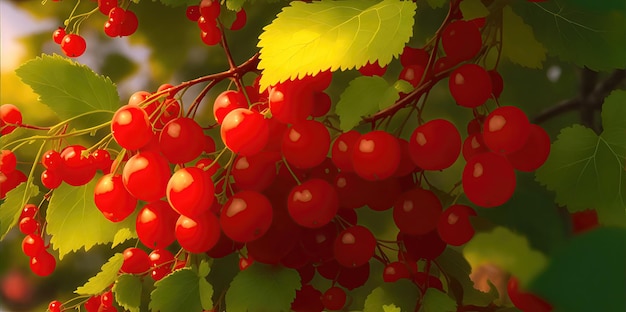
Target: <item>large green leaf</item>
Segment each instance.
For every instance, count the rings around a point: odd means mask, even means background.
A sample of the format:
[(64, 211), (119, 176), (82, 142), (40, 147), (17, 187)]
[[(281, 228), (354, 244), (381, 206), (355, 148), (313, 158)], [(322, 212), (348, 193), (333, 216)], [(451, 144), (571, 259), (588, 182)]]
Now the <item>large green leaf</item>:
[[(544, 44), (550, 55), (558, 56), (561, 60), (572, 62), (580, 67), (585, 66), (594, 70), (609, 70), (615, 68), (626, 68), (626, 11), (601, 12), (580, 8), (563, 1), (550, 1), (532, 4), (525, 1), (516, 1), (513, 5), (516, 11), (536, 32), (537, 39)], [(601, 2), (603, 1), (587, 1), (591, 3)]]
[(619, 228), (600, 228), (575, 237), (558, 253), (553, 256), (546, 270), (531, 283), (530, 290), (544, 298), (553, 305), (556, 311), (580, 312), (593, 311), (626, 311), (626, 302), (625, 298), (626, 288), (626, 230)]
[(340, 129), (347, 131), (357, 126), (364, 116), (372, 114), (393, 104), (399, 97), (399, 93), (397, 89), (381, 77), (377, 76), (370, 77), (363, 76), (353, 79), (341, 95), (334, 112), (340, 117)]
[(389, 0), (378, 1), (368, 0), (353, 0), (327, 1), (308, 3), (293, 1), (290, 6), (284, 8), (274, 21), (264, 28), (264, 32), (259, 36), (260, 58), (259, 68), (264, 72), (260, 82), (263, 89), (276, 83), (329, 69), (333, 71), (355, 68), (377, 60), (383, 66), (391, 62), (392, 58), (399, 55), (412, 35), (416, 5), (412, 1)]
[(624, 107), (626, 102), (626, 91), (615, 91), (607, 97), (603, 106), (602, 118), (604, 131), (599, 137), (590, 129), (577, 125), (562, 130), (557, 139), (552, 145), (552, 149), (549, 157), (545, 164), (536, 172), (537, 179), (549, 189), (556, 192), (556, 203), (565, 206), (572, 212), (590, 209), (596, 209), (601, 223), (605, 224), (622, 225), (626, 223), (626, 144), (626, 111)]
[(300, 277), (296, 270), (286, 268), (278, 266), (271, 266), (256, 262), (244, 270), (238, 273), (231, 283), (226, 295), (226, 306), (228, 311), (242, 311), (255, 312), (274, 311), (278, 312), (285, 311), (290, 311), (291, 303), (295, 297), (296, 290), (301, 288)]
[(135, 228), (135, 214), (120, 222), (114, 223), (105, 218), (95, 205), (93, 196), (95, 185), (100, 176), (96, 176), (92, 181), (85, 185), (78, 187), (63, 184), (54, 191), (49, 203), (46, 218), (48, 224), (46, 230), (51, 236), (51, 243), (54, 249), (58, 249), (60, 259), (70, 252), (83, 248), (87, 250), (97, 244), (105, 244), (115, 241), (122, 241), (136, 237)]
[(446, 0), (426, 0), (427, 3), (433, 8), (440, 8), (444, 6), (448, 1)]
[(618, 10), (622, 11), (622, 12), (626, 10), (626, 1), (620, 0), (604, 0), (600, 1), (578, 0), (566, 0), (563, 2), (570, 4), (578, 6), (585, 9), (589, 9), (599, 11), (605, 11)]
[(17, 223), (24, 206), (29, 199), (39, 194), (39, 189), (36, 185), (32, 184), (32, 178), (30, 183), (24, 182), (19, 185), (14, 189), (7, 193), (4, 201), (0, 207), (0, 241), (3, 240), (6, 235)]
[(424, 295), (420, 312), (457, 312), (457, 307), (455, 301), (446, 294), (434, 288), (429, 288)]
[(198, 311), (207, 310), (213, 308), (210, 300), (208, 301), (201, 299), (201, 297), (211, 297), (213, 293), (212, 289), (205, 279), (205, 277), (200, 275), (190, 268), (185, 268), (174, 272), (155, 283), (156, 288), (151, 294), (151, 300), (149, 306), (150, 310), (164, 312), (191, 311)]
[(82, 286), (77, 288), (74, 292), (80, 295), (94, 295), (102, 293), (108, 287), (115, 282), (124, 260), (122, 253), (116, 253), (103, 265), (100, 272), (94, 276), (89, 279), (87, 283)]
[(408, 280), (402, 279), (392, 283), (385, 283), (373, 290), (366, 298), (365, 303), (364, 312), (383, 312), (386, 305), (394, 305), (404, 311), (414, 311), (420, 294), (420, 291), (416, 285)]
[(517, 277), (522, 285), (526, 285), (530, 281), (545, 268), (547, 261), (546, 257), (541, 253), (535, 250), (530, 247), (526, 238), (515, 233), (504, 227), (496, 227), (493, 231), (489, 232), (477, 233), (465, 246), (463, 250), (463, 254), (470, 264), (475, 267), (484, 264), (493, 264), (509, 272)]
[(140, 276), (127, 274), (122, 274), (116, 280), (112, 290), (115, 295), (116, 302), (122, 307), (126, 310), (132, 312), (139, 312), (140, 310), (142, 287), (142, 281)]
[(510, 6), (505, 6), (502, 12), (502, 55), (514, 63), (531, 68), (542, 68), (542, 64), (546, 59), (546, 49), (541, 43), (537, 41), (531, 27), (524, 23), (524, 20), (514, 12)]
[(115, 86), (110, 79), (99, 75), (86, 66), (57, 55), (43, 55), (25, 63), (16, 70), (17, 75), (37, 93), (41, 102), (49, 107), (63, 120), (96, 110), (115, 111), (119, 106), (120, 100)]

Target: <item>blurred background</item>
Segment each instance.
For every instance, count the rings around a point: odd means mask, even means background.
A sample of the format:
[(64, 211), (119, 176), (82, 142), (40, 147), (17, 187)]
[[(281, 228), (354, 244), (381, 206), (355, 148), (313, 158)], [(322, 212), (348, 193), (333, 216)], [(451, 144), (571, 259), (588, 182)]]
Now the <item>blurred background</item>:
[[(155, 91), (161, 83), (175, 84), (229, 68), (221, 47), (207, 47), (201, 41), (198, 27), (185, 18), (185, 7), (170, 8), (153, 1), (143, 0), (139, 5), (129, 5), (139, 18), (139, 30), (130, 37), (110, 39), (101, 30), (107, 18), (98, 12), (83, 22), (80, 31), (87, 41), (87, 52), (75, 60), (112, 79), (118, 86), (118, 91), (123, 103), (134, 92), (140, 90)], [(76, 1), (18, 1), (0, 0), (1, 75), (0, 80), (0, 104), (11, 103), (21, 108), (25, 123), (44, 126), (52, 125), (59, 121), (52, 111), (37, 101), (37, 96), (15, 75), (14, 70), (24, 62), (42, 54), (62, 54), (60, 47), (52, 41), (52, 32), (64, 23)], [(109, 246), (97, 246), (88, 252), (80, 251), (69, 255), (57, 264), (57, 270), (48, 278), (39, 278), (29, 270), (27, 257), (20, 250), (22, 234), (14, 228), (0, 244), (0, 311), (44, 311), (49, 301), (55, 299), (63, 301), (70, 299), (74, 290), (97, 272), (112, 252)], [(519, 173), (518, 178), (518, 189), (513, 199), (504, 206), (494, 210), (479, 210), (479, 214), (486, 216), (496, 223), (510, 227), (527, 236), (533, 248), (549, 254), (571, 234), (568, 213), (554, 206), (552, 195), (534, 181), (534, 174)], [(500, 103), (522, 107), (532, 119), (541, 115), (546, 109), (579, 95), (582, 70), (549, 57), (541, 70), (527, 69), (502, 61), (498, 69), (506, 82)], [(257, 51), (257, 38), (263, 26), (271, 21), (284, 3), (272, 5), (262, 4), (244, 7), (248, 14), (248, 23), (241, 31), (226, 33), (235, 61), (240, 64)], [(465, 125), (471, 118), (471, 112), (454, 104), (444, 80), (430, 92), (426, 119), (445, 117), (456, 122), (465, 138)], [(414, 35), (409, 45), (420, 48), (439, 26), (445, 15), (445, 9), (433, 10), (420, 0)], [(580, 122), (580, 112), (573, 110), (545, 120), (541, 124), (554, 139), (561, 128)], [(433, 175), (433, 183), (444, 190), (449, 190), (459, 179), (464, 163), (460, 160), (452, 168)], [(358, 73), (352, 70), (336, 73), (328, 93), (336, 104), (340, 93)], [(205, 99), (199, 118), (210, 122), (212, 117), (208, 109), (218, 93), (229, 87), (225, 84), (214, 88)], [(358, 217), (384, 233), (386, 225), (375, 225), (374, 221), (391, 217), (361, 209)], [(16, 152), (22, 169), (26, 169), (32, 151), (27, 147)], [(385, 77), (394, 82), (400, 71), (399, 62), (392, 62)], [(97, 6), (96, 2), (83, 0), (77, 7), (77, 12), (88, 12)], [(407, 138), (413, 128), (410, 124), (402, 135)], [(187, 92), (193, 100), (198, 91), (191, 90)], [(123, 250), (126, 246), (117, 246), (115, 252)], [(249, 83), (256, 77), (250, 76), (245, 78)], [(597, 79), (603, 79), (606, 75), (601, 73)], [(395, 237), (395, 233), (386, 233), (390, 237)], [(225, 19), (232, 18), (232, 12)]]

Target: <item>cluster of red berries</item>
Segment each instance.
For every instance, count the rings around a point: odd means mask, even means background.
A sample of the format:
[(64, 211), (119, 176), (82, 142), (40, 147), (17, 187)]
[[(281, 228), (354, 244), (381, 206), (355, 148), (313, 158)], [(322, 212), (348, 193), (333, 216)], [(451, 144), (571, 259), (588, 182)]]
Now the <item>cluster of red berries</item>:
[[(114, 305), (114, 299), (113, 292), (109, 290), (99, 295), (95, 295), (90, 297), (84, 302), (83, 306), (87, 312), (117, 312), (118, 310)], [(61, 301), (54, 300), (49, 303), (48, 308), (48, 312), (59, 312), (72, 309), (70, 308), (64, 309)], [(77, 306), (76, 309), (80, 309)]]
[[(17, 160), (15, 154), (9, 150), (0, 150), (0, 199), (4, 199), (7, 193), (17, 187), (17, 186), (28, 179), (25, 174), (17, 169)], [(7, 135), (13, 132), (18, 127), (22, 126), (22, 114), (17, 106), (10, 104), (0, 105), (0, 135)]]
[(22, 252), (30, 258), (30, 267), (33, 273), (43, 277), (50, 275), (56, 267), (56, 259), (48, 251), (49, 245), (46, 245), (42, 237), (43, 233), (39, 222), (37, 219), (38, 211), (39, 211), (38, 207), (32, 204), (28, 204), (24, 206), (19, 219), (19, 229), (25, 236), (22, 242)]
[[(221, 42), (222, 38), (222, 31), (219, 24), (218, 18), (221, 11), (221, 7), (218, 0), (202, 0), (199, 5), (195, 5), (187, 7), (186, 12), (186, 16), (191, 22), (196, 22), (201, 32), (200, 33), (202, 41), (207, 45), (212, 46)], [(236, 17), (230, 27), (230, 30), (238, 30), (244, 27), (247, 20), (247, 16), (245, 10), (241, 9), (236, 13)]]

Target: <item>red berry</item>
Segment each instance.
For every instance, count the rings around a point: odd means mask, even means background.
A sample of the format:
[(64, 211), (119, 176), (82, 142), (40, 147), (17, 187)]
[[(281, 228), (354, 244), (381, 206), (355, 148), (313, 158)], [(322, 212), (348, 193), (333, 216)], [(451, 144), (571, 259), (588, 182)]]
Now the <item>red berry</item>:
[(519, 283), (516, 277), (511, 276), (507, 284), (507, 292), (509, 297), (511, 301), (516, 307), (524, 312), (549, 312), (553, 310), (552, 306), (548, 303), (542, 299), (535, 295), (531, 293), (525, 292), (519, 289)]
[(172, 272), (172, 269), (176, 261), (174, 255), (166, 249), (154, 249), (149, 255), (149, 262), (152, 269), (151, 276), (156, 282)]
[(329, 310), (341, 310), (344, 306), (346, 302), (346, 292), (340, 288), (335, 286), (330, 288), (323, 294), (322, 298), (322, 302), (325, 308)]
[(333, 163), (343, 172), (354, 172), (354, 166), (352, 160), (352, 152), (356, 143), (360, 139), (361, 134), (354, 130), (350, 130), (350, 131), (343, 133), (336, 138), (332, 146), (331, 154)]
[(370, 62), (367, 63), (363, 66), (358, 69), (359, 72), (364, 76), (383, 76), (387, 70), (387, 66), (380, 66), (378, 62), (378, 60), (377, 59), (374, 63), (370, 63)]
[(525, 145), (530, 133), (531, 127), (530, 121), (524, 112), (520, 109), (514, 106), (502, 106), (494, 110), (487, 116), (483, 125), (483, 138), (487, 147), (496, 153), (509, 154), (521, 150)]
[(1, 150), (0, 153), (0, 171), (4, 173), (5, 174), (9, 173), (15, 170), (17, 164), (17, 160), (15, 155), (12, 151), (8, 150)]
[(514, 192), (516, 184), (516, 179), (514, 170), (512, 166), (506, 158), (492, 152), (477, 155), (470, 159), (465, 166), (462, 177), (462, 183), (465, 194), (471, 202), (479, 206), (487, 208), (501, 205), (510, 199)]
[(248, 242), (257, 239), (265, 234), (269, 228), (272, 222), (273, 214), (272, 206), (268, 199), (263, 195), (257, 192), (251, 191), (242, 191), (232, 196), (222, 207), (220, 218), (220, 222), (222, 229), (227, 236), (236, 241), (241, 242)]
[(149, 270), (150, 266), (148, 254), (143, 250), (135, 247), (131, 247), (124, 250), (123, 255), (124, 260), (121, 268), (121, 272), (132, 274), (141, 274), (146, 272)]
[(247, 21), (247, 16), (246, 12), (243, 8), (236, 13), (236, 17), (232, 24), (230, 28), (232, 31), (236, 31), (242, 29), (245, 25)]
[(404, 67), (400, 74), (399, 79), (407, 81), (414, 87), (418, 86), (422, 80), (424, 73), (425, 69), (425, 65), (410, 65), (405, 67)]
[(21, 112), (19, 108), (12, 104), (2, 104), (0, 107), (0, 121), (3, 121), (2, 127), (0, 130), (0, 134), (3, 135), (9, 134), (15, 130), (17, 126), (21, 125), (22, 121), (22, 116)]
[(452, 96), (459, 106), (474, 108), (484, 104), (492, 95), (492, 84), (490, 75), (485, 69), (478, 65), (474, 64), (464, 64), (457, 68), (450, 74), (449, 81), (449, 89)]
[[(201, 39), (205, 44), (209, 46), (213, 46), (221, 42), (221, 39), (222, 33), (220, 29), (217, 25), (218, 24), (208, 23), (201, 32)], [(202, 16), (199, 20), (199, 21), (203, 19)]]
[(118, 6), (118, 0), (98, 0), (98, 7), (101, 13), (105, 15), (109, 15), (110, 10)]
[(57, 169), (61, 166), (62, 162), (61, 156), (58, 152), (53, 150), (49, 150), (43, 154), (41, 162), (46, 169)]
[(327, 182), (321, 179), (311, 179), (293, 188), (288, 197), (287, 207), (290, 215), (296, 223), (303, 227), (316, 228), (321, 227), (329, 223), (335, 216), (339, 208), (339, 200), (336, 190)]
[(188, 6), (186, 10), (186, 16), (190, 21), (195, 22), (199, 19), (201, 15), (199, 7), (199, 5), (190, 5), (192, 6)]
[(420, 235), (425, 234), (433, 230), (437, 227), (437, 223), (442, 212), (442, 205), (438, 197), (432, 191), (416, 188), (402, 194), (396, 201), (393, 212), (393, 218), (395, 223), (401, 232), (412, 235)]
[(507, 158), (514, 168), (521, 171), (530, 172), (534, 171), (543, 165), (549, 156), (551, 144), (550, 143), (550, 138), (546, 131), (541, 127), (537, 125), (531, 124), (530, 127), (530, 132), (525, 144), (520, 150), (506, 155)]
[(66, 147), (61, 151), (60, 155), (62, 162), (61, 168), (57, 172), (62, 174), (63, 181), (72, 186), (79, 186), (87, 184), (88, 182), (92, 180), (96, 173), (96, 168), (93, 163), (93, 159), (91, 157), (83, 155), (86, 150), (85, 146), (77, 145), (71, 145)]
[(480, 31), (477, 25), (473, 22), (461, 20), (457, 20), (452, 22), (445, 27), (442, 34), (441, 41), (444, 51), (446, 52), (446, 56), (461, 61), (468, 60), (476, 56), (482, 47), (482, 40)]
[(450, 245), (456, 246), (460, 246), (466, 243), (473, 237), (475, 232), (469, 218), (471, 216), (476, 216), (476, 212), (469, 206), (456, 204), (449, 207), (440, 216), (437, 226), (437, 230), (439, 235), (443, 241)]
[(121, 147), (132, 150), (136, 150), (144, 146), (149, 143), (153, 135), (152, 125), (150, 123), (148, 115), (145, 110), (137, 106), (131, 105), (125, 105), (118, 109), (112, 118), (111, 127), (111, 132), (115, 140)]
[(425, 68), (429, 61), (430, 56), (428, 54), (424, 49), (414, 48), (407, 46), (405, 46), (401, 55), (400, 56), (400, 61), (403, 67), (407, 67), (413, 65), (420, 65)]
[(294, 300), (291, 304), (291, 309), (295, 312), (316, 312), (323, 311), (324, 306), (321, 300), (322, 296), (321, 292), (310, 285), (304, 285), (298, 290), (296, 290), (296, 294)]
[(372, 181), (386, 179), (392, 176), (398, 168), (400, 161), (400, 146), (397, 139), (387, 132), (380, 130), (376, 130), (363, 135), (355, 143), (352, 153), (352, 160), (355, 171), (361, 178)]
[(53, 272), (56, 267), (56, 259), (50, 254), (45, 250), (30, 259), (30, 265), (31, 271), (37, 275), (42, 277), (49, 276)]
[(182, 215), (178, 218), (175, 229), (175, 236), (182, 248), (192, 253), (200, 253), (208, 251), (216, 245), (220, 236), (220, 223), (216, 216), (210, 211), (206, 211), (203, 213), (193, 217), (189, 217)]
[(56, 300), (52, 301), (51, 301), (48, 306), (48, 311), (51, 312), (60, 312), (62, 307), (62, 303), (60, 301)]
[(138, 199), (150, 202), (163, 198), (166, 194), (166, 190), (170, 175), (170, 169), (166, 159), (153, 152), (147, 151), (138, 153), (129, 159), (123, 168), (122, 177), (123, 184), (131, 195)]
[(36, 205), (32, 204), (26, 204), (22, 210), (21, 214), (20, 215), (20, 219), (27, 218), (27, 217), (31, 218), (34, 218), (38, 211), (38, 207)]
[(107, 219), (113, 222), (119, 222), (125, 219), (134, 212), (137, 204), (137, 199), (128, 192), (124, 186), (121, 176), (109, 173), (101, 177), (96, 184), (94, 191), (94, 201), (97, 207)]
[(179, 216), (169, 205), (167, 202), (161, 201), (154, 201), (144, 206), (137, 215), (136, 224), (136, 229), (139, 240), (147, 247), (153, 249), (165, 248), (175, 241), (175, 225)]
[(61, 44), (62, 42), (63, 37), (66, 35), (66, 32), (64, 28), (62, 27), (60, 27), (54, 31), (52, 37), (53, 37), (53, 41), (58, 44)]
[(347, 228), (339, 233), (334, 242), (334, 253), (336, 261), (342, 266), (351, 268), (360, 266), (366, 264), (374, 254), (376, 246), (376, 240), (374, 236), (368, 228), (358, 225)]
[(161, 132), (159, 139), (160, 152), (165, 156), (170, 163), (179, 164), (186, 163), (198, 157), (203, 151), (205, 142), (204, 133), (201, 126), (194, 120), (190, 118), (181, 117), (172, 119), (166, 124)]
[(456, 127), (449, 121), (442, 119), (434, 119), (416, 128), (412, 134), (409, 143), (409, 153), (415, 164), (421, 168), (427, 170), (441, 170), (450, 167), (457, 159), (461, 150), (461, 137)]
[(248, 156), (258, 153), (264, 148), (268, 141), (269, 131), (268, 121), (259, 113), (243, 108), (239, 108), (232, 111), (226, 115), (223, 121), (221, 129), (221, 137), (226, 146), (234, 152), (244, 156)]
[(202, 16), (207, 19), (217, 19), (220, 13), (220, 5), (219, 0), (202, 0), (199, 5), (199, 9)]
[(30, 217), (25, 217), (20, 220), (19, 226), (20, 232), (24, 233), (22, 234), (28, 235), (33, 234), (39, 230), (40, 226), (39, 222), (36, 220)]
[(227, 90), (218, 95), (214, 102), (213, 109), (213, 113), (216, 120), (218, 124), (222, 124), (224, 117), (230, 112), (235, 109), (240, 108), (248, 108), (248, 104), (247, 100), (245, 96), (242, 92), (234, 90)]
[(65, 55), (69, 57), (76, 57), (81, 56), (85, 52), (86, 48), (86, 43), (85, 39), (81, 36), (76, 34), (68, 34), (63, 37), (61, 44), (61, 48)]
[(307, 80), (287, 80), (271, 88), (269, 95), (269, 105), (272, 117), (284, 123), (293, 124), (304, 120), (311, 114), (314, 104), (313, 85)]
[(398, 261), (389, 263), (383, 270), (383, 281), (391, 283), (395, 282), (400, 279), (409, 279), (411, 276), (411, 272), (409, 269), (409, 265), (406, 263)]
[(476, 155), (490, 151), (485, 144), (483, 138), (482, 133), (478, 132), (469, 135), (463, 142), (462, 152), (463, 156), (466, 161), (470, 159)]
[(100, 295), (93, 295), (95, 296), (91, 296), (85, 303), (84, 306), (86, 311), (89, 312), (98, 312), (101, 303), (101, 299)]
[(34, 234), (30, 234), (25, 236), (22, 242), (22, 250), (25, 255), (32, 257), (36, 256), (45, 250), (45, 244), (41, 236)]
[(282, 153), (289, 164), (301, 169), (305, 169), (314, 167), (322, 163), (326, 158), (330, 144), (330, 135), (327, 128), (320, 122), (312, 120), (305, 120), (295, 124), (287, 130), (282, 139)]
[(173, 208), (179, 213), (186, 216), (191, 217), (202, 215), (204, 212), (208, 211), (214, 199), (214, 186), (213, 182), (207, 174), (201, 169), (196, 167), (181, 168), (173, 174), (169, 180), (166, 192), (168, 201)]

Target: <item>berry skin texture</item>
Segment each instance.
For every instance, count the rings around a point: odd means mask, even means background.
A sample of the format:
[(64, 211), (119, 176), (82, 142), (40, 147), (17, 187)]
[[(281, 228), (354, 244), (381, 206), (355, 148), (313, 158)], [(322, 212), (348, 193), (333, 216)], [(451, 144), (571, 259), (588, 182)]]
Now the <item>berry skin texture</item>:
[(494, 110), (487, 116), (483, 125), (483, 139), (487, 147), (496, 153), (509, 154), (520, 150), (525, 145), (530, 133), (530, 121), (524, 112), (520, 109), (514, 106), (503, 106)]
[(125, 219), (134, 212), (137, 204), (137, 199), (132, 196), (125, 188), (121, 176), (109, 173), (101, 177), (98, 181), (94, 189), (94, 201), (96, 206), (107, 219), (113, 222), (119, 222)]
[(331, 153), (332, 157), (331, 158), (334, 164), (338, 168), (343, 172), (354, 172), (354, 167), (352, 161), (352, 152), (354, 148), (355, 144), (360, 138), (361, 134), (354, 130), (350, 130), (350, 131), (343, 133), (337, 137), (332, 146)]
[(519, 283), (516, 277), (511, 276), (507, 284), (507, 292), (510, 299), (513, 305), (524, 312), (549, 312), (553, 310), (552, 306), (548, 303), (542, 299), (535, 295), (531, 293), (525, 292), (519, 289)]
[(387, 179), (393, 175), (399, 166), (401, 154), (400, 144), (397, 139), (387, 132), (379, 130), (376, 130), (363, 135), (356, 141), (352, 154), (352, 160), (355, 171), (361, 178), (371, 181)]
[(462, 141), (459, 133), (456, 127), (449, 121), (442, 119), (434, 119), (416, 128), (412, 134), (409, 141), (409, 153), (415, 164), (421, 168), (427, 170), (441, 170), (450, 167), (457, 159), (461, 151)]
[(54, 31), (52, 37), (53, 37), (53, 41), (57, 44), (61, 44), (62, 42), (63, 37), (66, 35), (66, 32), (64, 28), (63, 27), (59, 27), (58, 29)]
[(60, 312), (61, 310), (62, 303), (60, 301), (56, 300), (52, 301), (51, 301), (48, 306), (48, 311), (51, 312)]
[(447, 57), (460, 61), (468, 60), (476, 56), (480, 50), (482, 45), (482, 40), (480, 31), (477, 25), (473, 22), (461, 20), (456, 20), (446, 26), (443, 31), (441, 41), (442, 45)]
[(175, 225), (179, 216), (165, 201), (154, 201), (144, 206), (138, 213), (136, 221), (136, 229), (139, 240), (147, 247), (153, 249), (158, 249), (165, 248), (175, 241)]
[(220, 222), (222, 229), (227, 236), (233, 240), (239, 242), (249, 242), (259, 238), (265, 234), (271, 225), (273, 217), (273, 212), (271, 202), (263, 195), (254, 191), (242, 191), (232, 196), (222, 207), (220, 218)]
[(17, 159), (14, 153), (9, 150), (1, 150), (0, 153), (0, 172), (2, 172), (6, 174), (11, 172), (15, 170), (17, 162)]
[(61, 44), (61, 48), (65, 55), (69, 57), (78, 57), (85, 53), (86, 47), (86, 42), (84, 38), (79, 35), (75, 34), (68, 34), (63, 37)]
[(499, 206), (508, 201), (514, 193), (516, 184), (516, 178), (514, 168), (505, 157), (491, 152), (477, 155), (468, 161), (463, 171), (462, 178), (462, 183), (464, 191), (469, 200), (475, 204), (482, 207), (489, 208)]
[(194, 217), (189, 217), (182, 215), (178, 218), (175, 229), (175, 235), (181, 247), (190, 252), (195, 253), (202, 253), (208, 251), (216, 245), (221, 235), (219, 221), (215, 215), (210, 211), (206, 211), (201, 215)]
[(222, 140), (230, 150), (243, 156), (248, 156), (253, 155), (259, 152), (264, 148), (268, 141), (269, 133), (269, 128), (268, 121), (260, 113), (244, 108), (239, 108), (233, 110), (225, 116), (220, 131)]
[(478, 65), (474, 64), (465, 64), (452, 71), (449, 78), (449, 89), (452, 96), (454, 98), (458, 105), (469, 108), (475, 108), (485, 103), (492, 96), (492, 84), (490, 75), (485, 69)]
[(325, 308), (329, 310), (341, 310), (344, 306), (346, 302), (346, 294), (344, 290), (340, 288), (335, 286), (330, 288), (323, 294), (322, 298), (322, 302)]
[(228, 90), (223, 92), (218, 96), (214, 102), (213, 109), (213, 113), (216, 120), (218, 124), (222, 124), (224, 117), (230, 112), (235, 109), (240, 108), (248, 108), (248, 104), (245, 95), (241, 92), (234, 90)]

